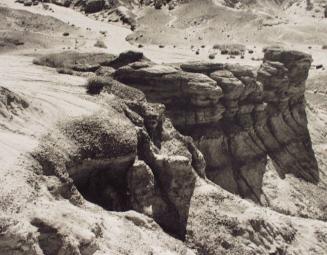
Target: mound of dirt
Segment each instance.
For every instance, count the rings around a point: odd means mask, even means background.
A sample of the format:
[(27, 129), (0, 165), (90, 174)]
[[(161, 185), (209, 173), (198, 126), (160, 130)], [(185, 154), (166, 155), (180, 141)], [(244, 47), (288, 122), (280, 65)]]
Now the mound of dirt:
[(38, 65), (42, 65), (55, 68), (65, 68), (70, 69), (74, 71), (87, 72), (95, 72), (101, 65), (107, 61), (114, 60), (115, 56), (111, 54), (101, 53), (80, 53), (72, 51), (67, 51), (59, 53), (55, 53), (48, 55), (42, 56), (34, 59), (33, 63)]

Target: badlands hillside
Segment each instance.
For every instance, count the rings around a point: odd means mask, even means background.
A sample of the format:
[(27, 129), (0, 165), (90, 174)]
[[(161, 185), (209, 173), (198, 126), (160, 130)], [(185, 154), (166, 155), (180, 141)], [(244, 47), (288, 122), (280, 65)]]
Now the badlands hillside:
[(23, 0), (0, 0), (0, 255), (91, 255), (110, 254), (247, 255), (323, 255), (327, 254), (327, 67), (327, 1), (319, 0), (240, 0), (137, 1), (117, 0), (53, 0), (49, 1)]

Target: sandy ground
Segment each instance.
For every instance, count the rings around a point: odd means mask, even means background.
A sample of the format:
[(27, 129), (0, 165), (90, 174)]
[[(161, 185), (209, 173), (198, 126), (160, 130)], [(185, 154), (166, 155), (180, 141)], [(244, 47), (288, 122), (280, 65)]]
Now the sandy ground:
[(0, 119), (1, 126), (0, 133), (0, 152), (1, 170), (5, 169), (15, 161), (21, 153), (32, 150), (37, 144), (37, 139), (55, 123), (61, 119), (84, 114), (89, 114), (98, 109), (98, 106), (90, 101), (85, 94), (85, 78), (58, 74), (54, 69), (38, 66), (32, 64), (33, 57), (13, 55), (0, 55), (0, 71), (1, 81), (0, 85), (9, 89), (25, 98), (30, 105), (26, 112), (21, 116), (15, 116), (12, 120)]
[(25, 167), (20, 166), (25, 164), (30, 152), (37, 147), (41, 136), (49, 132), (56, 122), (79, 115), (88, 115), (99, 109), (99, 104), (93, 103), (88, 97), (85, 92), (85, 79), (80, 77), (58, 74), (55, 69), (38, 66), (32, 64), (33, 57), (29, 56), (15, 55), (0, 55), (0, 86), (7, 88), (13, 92), (17, 93), (29, 103), (29, 107), (23, 111), (15, 115), (10, 119), (4, 117), (0, 114), (0, 180), (1, 184), (0, 193), (0, 201), (9, 201), (6, 203), (14, 208), (10, 209), (18, 212), (31, 198), (33, 188), (25, 180), (29, 178), (29, 174)]
[[(30, 7), (26, 7), (17, 3), (13, 0), (4, 0), (0, 4), (15, 9), (27, 10), (30, 12), (54, 17), (66, 23), (72, 24), (81, 29), (83, 37), (81, 41), (90, 40), (77, 49), (80, 51), (104, 51), (115, 54), (128, 50), (133, 50), (142, 51), (147, 57), (156, 62), (160, 63), (203, 60), (215, 62), (221, 62), (238, 63), (256, 66), (261, 62), (255, 60), (263, 57), (262, 50), (265, 44), (260, 43), (260, 39), (265, 37), (272, 38), (279, 38), (286, 47), (306, 52), (312, 54), (314, 61), (313, 65), (318, 65), (322, 64), (327, 66), (326, 50), (322, 50), (321, 45), (312, 38), (317, 38), (321, 37), (325, 34), (323, 30), (327, 21), (320, 18), (313, 19), (308, 13), (301, 13), (303, 6), (295, 6), (291, 8), (285, 13), (279, 16), (288, 15), (290, 20), (288, 24), (282, 24), (273, 28), (267, 27), (253, 36), (259, 42), (254, 44), (251, 40), (245, 45), (247, 49), (255, 50), (253, 54), (249, 54), (246, 52), (242, 60), (239, 55), (232, 59), (227, 55), (223, 55), (217, 54), (215, 60), (209, 60), (208, 55), (217, 51), (212, 50), (212, 45), (216, 42), (213, 38), (209, 37), (195, 43), (191, 40), (192, 35), (196, 36), (204, 29), (195, 27), (194, 32), (187, 29), (183, 29), (183, 20), (177, 21), (176, 16), (189, 9), (183, 10), (177, 9), (174, 15), (166, 11), (159, 13), (147, 8), (144, 12), (148, 15), (144, 23), (149, 22), (158, 25), (158, 29), (150, 33), (150, 31), (145, 31), (150, 38), (141, 49), (137, 47), (138, 43), (132, 40), (133, 46), (126, 41), (126, 37), (131, 35), (133, 32), (125, 27), (95, 20), (71, 9), (51, 4), (50, 5), (54, 12), (45, 9), (40, 5)], [(222, 26), (224, 30), (235, 30), (239, 33), (236, 38), (226, 39), (221, 38), (220, 42), (233, 43), (241, 41), (245, 31), (238, 31), (234, 18), (230, 20), (231, 25), (226, 24)], [(97, 37), (104, 41), (108, 48), (106, 49), (100, 49), (93, 46)], [(287, 38), (283, 39), (284, 35), (290, 34), (294, 37), (293, 32), (300, 37), (297, 43), (287, 42)], [(178, 42), (178, 39), (172, 39), (175, 37), (184, 36), (182, 30), (184, 30), (191, 34), (187, 41)], [(219, 38), (225, 35), (220, 35), (220, 31), (221, 27), (219, 26), (210, 33)], [(172, 43), (164, 44), (165, 48), (160, 48), (157, 42), (165, 38)], [(226, 14), (238, 17), (241, 12), (232, 10)], [(198, 16), (202, 19), (203, 15), (200, 11), (206, 11), (206, 8), (199, 4), (199, 12)], [(226, 16), (224, 9), (219, 8), (215, 10)], [(305, 40), (308, 36), (313, 44), (308, 44)], [(248, 19), (253, 19), (253, 12), (244, 16), (249, 16)], [(179, 30), (169, 28), (173, 23)], [(210, 31), (212, 25), (209, 20), (207, 26)], [(168, 26), (167, 30), (161, 30), (163, 26)], [(303, 29), (303, 34), (299, 35), (298, 34), (301, 29)], [(99, 32), (107, 32), (105, 37)], [(207, 17), (213, 21), (215, 17)], [(249, 29), (253, 27), (253, 24), (249, 24)], [(271, 44), (277, 41), (271, 39)], [(151, 38), (156, 38), (153, 43)], [(200, 48), (201, 43), (205, 48)], [(194, 53), (199, 49), (199, 54)], [(243, 22), (238, 18), (237, 22)], [(191, 49), (193, 43), (195, 47)], [(268, 36), (269, 32), (273, 35)], [(193, 13), (187, 13), (189, 16)]]
[[(154, 62), (163, 63), (167, 63), (187, 61), (205, 60), (215, 62), (223, 62), (240, 63), (252, 65), (258, 65), (258, 61), (251, 61), (252, 56), (256, 58), (262, 57), (262, 52), (261, 47), (257, 49), (258, 54), (252, 55), (246, 55), (245, 59), (240, 59), (239, 56), (234, 59), (229, 59), (229, 57), (220, 55), (214, 60), (208, 60), (208, 54), (212, 53), (212, 49), (209, 48), (201, 50), (199, 55), (195, 55), (195, 50), (191, 50), (189, 45), (180, 45), (173, 48), (173, 45), (169, 45), (164, 48), (159, 48), (157, 44), (148, 44), (143, 48), (137, 48), (137, 45), (132, 45), (126, 41), (126, 37), (132, 33), (132, 31), (122, 26), (115, 25), (108, 23), (94, 20), (74, 10), (67, 8), (51, 4), (50, 5), (54, 12), (46, 10), (40, 5), (27, 7), (12, 0), (4, 0), (0, 5), (15, 9), (24, 10), (34, 13), (44, 15), (48, 15), (70, 24), (74, 24), (74, 26), (83, 30), (81, 34), (85, 37), (89, 34), (90, 38), (81, 38), (80, 40), (90, 39), (90, 41), (79, 47), (78, 51), (103, 51), (115, 54), (128, 50), (134, 50), (141, 51)], [(98, 38), (102, 39), (108, 47), (106, 50), (93, 47), (95, 41), (94, 32), (99, 34)], [(99, 32), (106, 32), (107, 36), (103, 37)], [(24, 51), (24, 53), (28, 53), (28, 51)], [(61, 48), (57, 48), (58, 51)], [(57, 49), (52, 49), (53, 51)]]

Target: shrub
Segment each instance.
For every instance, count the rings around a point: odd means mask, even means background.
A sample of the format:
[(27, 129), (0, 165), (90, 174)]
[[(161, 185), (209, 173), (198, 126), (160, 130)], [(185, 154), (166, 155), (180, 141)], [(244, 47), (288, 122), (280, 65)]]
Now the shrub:
[(73, 75), (74, 72), (70, 69), (68, 68), (57, 68), (56, 71), (61, 74), (64, 74)]
[(230, 43), (232, 44), (217, 44), (213, 45), (213, 49), (218, 50), (220, 50), (223, 55), (229, 54), (232, 55), (239, 55), (246, 51), (244, 50), (246, 49), (244, 45), (240, 44)]
[(103, 77), (100, 77), (96, 76), (98, 77), (93, 77), (88, 79), (86, 87), (87, 89), (87, 93), (93, 95), (100, 94), (104, 87), (111, 86), (111, 84), (110, 79), (107, 79)]
[(213, 53), (209, 54), (209, 59), (215, 59), (215, 55), (216, 54)]
[(168, 8), (169, 10), (173, 10), (175, 7), (176, 6), (172, 3), (169, 3)]
[(95, 44), (94, 45), (95, 47), (102, 48), (107, 48), (106, 44), (101, 40), (97, 40)]
[(307, 11), (311, 11), (313, 8), (314, 7), (312, 2), (310, 1), (312, 0), (306, 0), (306, 9)]
[(163, 4), (161, 0), (155, 0), (154, 3), (155, 9), (161, 9), (162, 5)]
[(235, 55), (233, 56), (237, 55), (241, 55), (241, 52), (238, 50), (231, 50), (229, 54), (231, 55)]

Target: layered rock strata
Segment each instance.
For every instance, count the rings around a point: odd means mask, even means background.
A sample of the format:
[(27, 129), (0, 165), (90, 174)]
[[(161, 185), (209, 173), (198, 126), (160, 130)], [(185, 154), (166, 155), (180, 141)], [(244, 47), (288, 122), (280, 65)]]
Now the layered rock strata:
[[(325, 254), (327, 247), (327, 226), (325, 222), (281, 214), (254, 204), (230, 193), (205, 178), (206, 173), (212, 180), (212, 173), (219, 173), (221, 184), (232, 190), (234, 182), (237, 192), (258, 201), (260, 190), (260, 175), (268, 155), (283, 168), (287, 161), (277, 153), (284, 148), (284, 154), (292, 152), (294, 142), (299, 153), (308, 153), (300, 160), (302, 168), (286, 170), (305, 178), (316, 175), (304, 168), (306, 160), (314, 166), (306, 140), (305, 115), (295, 107), (304, 103), (301, 90), (310, 61), (308, 56), (294, 52), (286, 52), (275, 49), (267, 51), (265, 61), (258, 74), (252, 68), (226, 65), (221, 70), (208, 71), (208, 64), (205, 72), (211, 75), (185, 72), (179, 69), (146, 63), (131, 64), (118, 70), (115, 76), (134, 65), (144, 69), (151, 68), (151, 76), (158, 88), (163, 89), (162, 80), (172, 94), (174, 84), (179, 85), (181, 102), (189, 105), (184, 116), (204, 116), (203, 118), (193, 118), (191, 122), (180, 121), (178, 129), (194, 138), (182, 135), (165, 115), (166, 110), (164, 104), (148, 103), (141, 91), (108, 78), (100, 94), (86, 97), (98, 103), (100, 109), (90, 114), (62, 120), (40, 140), (33, 152), (21, 156), (18, 166), (3, 170), (2, 181), (7, 182), (9, 174), (16, 175), (11, 189), (2, 189), (0, 203), (0, 254), (187, 254)], [(218, 104), (224, 109), (219, 120), (211, 122), (196, 109), (214, 107)], [(290, 131), (292, 120), (285, 120), (289, 116), (300, 124), (298, 138)], [(294, 136), (282, 145), (276, 131)], [(287, 94), (272, 85), (286, 84), (284, 79), (288, 76)], [(167, 103), (167, 113), (174, 115), (174, 104)], [(271, 91), (280, 95), (278, 100), (270, 100)], [(279, 149), (270, 146), (274, 138), (279, 144)], [(167, 99), (165, 94), (152, 93)], [(147, 88), (146, 93), (151, 94), (154, 90)], [(203, 87), (210, 95), (199, 91)], [(148, 77), (148, 73), (143, 70), (143, 77)], [(194, 139), (204, 154), (197, 149)], [(272, 77), (277, 77), (272, 84)], [(260, 138), (267, 135), (267, 140)], [(245, 93), (246, 88), (252, 92)], [(164, 234), (163, 229), (171, 235)], [(161, 70), (167, 71), (160, 75)]]
[(304, 93), (305, 89), (305, 83), (312, 60), (310, 56), (300, 52), (283, 50), (278, 48), (268, 48), (265, 53), (264, 61), (258, 70), (247, 66), (196, 62), (183, 64), (178, 67), (154, 64), (150, 62), (136, 62), (120, 68), (115, 72), (114, 77), (124, 83), (142, 90), (146, 95), (149, 101), (163, 103), (167, 109), (167, 113), (179, 131), (192, 137), (205, 158), (206, 162), (206, 175), (213, 181), (228, 190), (263, 204), (267, 203), (261, 191), (262, 181), (268, 157), (272, 159), (281, 177), (289, 173), (306, 180), (315, 183), (319, 180), (317, 163), (311, 146), (311, 142), (307, 127)]
[(86, 118), (78, 118), (61, 125), (58, 130), (47, 136), (38, 150), (33, 153), (33, 157), (39, 162), (43, 174), (58, 177), (65, 185), (61, 186), (60, 195), (70, 200), (75, 204), (83, 203), (82, 194), (85, 199), (97, 204), (110, 211), (127, 211), (132, 209), (151, 217), (157, 222), (169, 233), (181, 239), (185, 236), (188, 208), (196, 179), (200, 176), (204, 176), (205, 166), (204, 158), (193, 143), (192, 139), (183, 136), (176, 131), (170, 121), (164, 115), (165, 107), (160, 104), (151, 104), (146, 102), (141, 92), (117, 82), (110, 88), (106, 88), (107, 93), (115, 94), (117, 99), (113, 100), (107, 99), (107, 110)]

